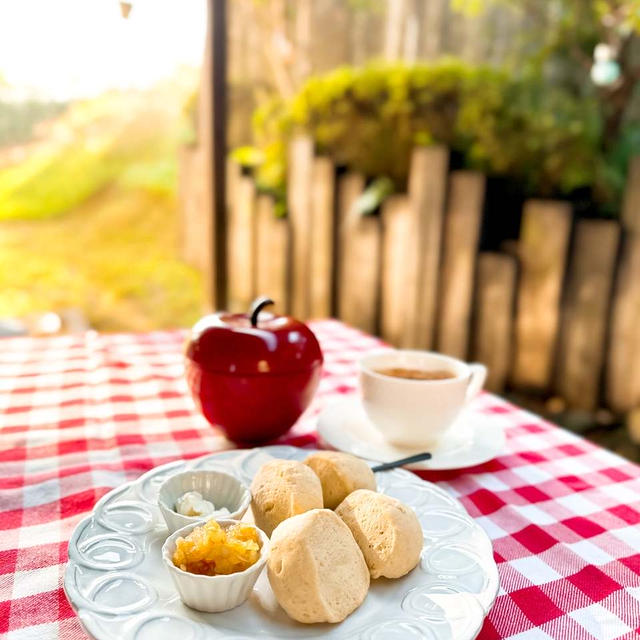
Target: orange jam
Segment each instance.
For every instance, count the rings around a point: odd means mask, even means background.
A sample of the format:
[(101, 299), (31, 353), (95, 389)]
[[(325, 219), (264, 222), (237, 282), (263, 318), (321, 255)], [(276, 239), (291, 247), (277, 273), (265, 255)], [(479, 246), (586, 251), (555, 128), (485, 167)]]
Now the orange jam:
[(176, 547), (172, 559), (175, 566), (186, 572), (210, 576), (230, 574), (243, 571), (251, 566), (260, 558), (260, 543), (258, 531), (253, 526), (241, 523), (233, 525), (225, 530), (214, 520), (209, 520), (204, 525), (196, 527), (185, 537), (179, 537), (176, 541)]

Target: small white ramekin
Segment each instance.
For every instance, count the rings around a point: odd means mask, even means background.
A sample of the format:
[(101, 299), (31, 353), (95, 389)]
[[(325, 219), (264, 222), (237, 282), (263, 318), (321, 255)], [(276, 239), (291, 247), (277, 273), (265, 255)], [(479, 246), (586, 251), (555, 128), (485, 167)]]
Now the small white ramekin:
[[(199, 611), (214, 613), (228, 610), (238, 606), (247, 600), (256, 582), (266, 563), (269, 553), (269, 539), (263, 531), (255, 527), (259, 534), (261, 543), (260, 557), (252, 566), (241, 572), (225, 575), (208, 576), (188, 573), (175, 566), (172, 561), (172, 557), (175, 550), (177, 538), (185, 536), (202, 523), (198, 522), (186, 526), (169, 536), (162, 547), (162, 560), (167, 567), (182, 601), (188, 606)], [(238, 520), (217, 520), (221, 527), (226, 528), (238, 523)]]
[(175, 511), (175, 502), (185, 493), (191, 491), (197, 491), (207, 500), (213, 503), (217, 509), (226, 508), (231, 512), (222, 519), (240, 520), (248, 509), (251, 499), (250, 491), (238, 480), (234, 476), (220, 471), (210, 470), (194, 470), (178, 473), (171, 476), (161, 484), (158, 496), (158, 505), (171, 534), (189, 524), (202, 522), (216, 516), (211, 514), (203, 516), (186, 516), (179, 514)]

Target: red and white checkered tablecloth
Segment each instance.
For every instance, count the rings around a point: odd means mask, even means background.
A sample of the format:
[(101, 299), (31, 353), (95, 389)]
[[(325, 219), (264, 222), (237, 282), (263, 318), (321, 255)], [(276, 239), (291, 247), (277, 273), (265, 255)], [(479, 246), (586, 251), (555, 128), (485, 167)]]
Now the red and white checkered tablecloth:
[[(182, 332), (156, 332), (142, 335), (89, 335), (46, 339), (21, 338), (0, 340), (0, 636), (13, 640), (85, 638), (84, 634), (61, 588), (69, 538), (74, 527), (103, 494), (155, 466), (179, 458), (195, 457), (229, 445), (195, 412), (182, 377)], [(419, 473), (457, 497), (492, 539), (502, 587), (479, 638), (602, 640), (640, 637), (640, 468), (491, 395), (485, 393), (475, 400), (474, 409), (503, 421), (507, 429), (507, 450), (497, 459), (469, 470)], [(315, 445), (314, 423), (317, 410), (337, 395), (355, 392), (356, 358), (380, 342), (332, 320), (312, 324), (325, 352), (325, 372), (315, 404), (283, 442), (303, 446)]]

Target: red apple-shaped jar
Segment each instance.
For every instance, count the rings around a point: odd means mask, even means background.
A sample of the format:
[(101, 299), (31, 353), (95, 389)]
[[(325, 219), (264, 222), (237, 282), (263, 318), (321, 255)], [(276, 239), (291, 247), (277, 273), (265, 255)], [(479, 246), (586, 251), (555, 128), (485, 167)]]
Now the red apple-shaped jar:
[(285, 433), (296, 421), (310, 403), (319, 383), (323, 358), (317, 339), (305, 324), (290, 317), (275, 315), (261, 311), (263, 307), (273, 303), (269, 298), (257, 298), (248, 314), (220, 312), (204, 317), (193, 327), (186, 351), (186, 378), (194, 400), (208, 421), (223, 431), (228, 438), (237, 442), (256, 443), (272, 440)]

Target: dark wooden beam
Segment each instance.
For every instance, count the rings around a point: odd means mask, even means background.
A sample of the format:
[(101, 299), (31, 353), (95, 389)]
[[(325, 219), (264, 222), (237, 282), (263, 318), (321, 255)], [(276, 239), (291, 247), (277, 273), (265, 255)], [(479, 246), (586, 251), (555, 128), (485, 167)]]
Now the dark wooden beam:
[(227, 15), (226, 0), (208, 0), (208, 36), (211, 46), (211, 60), (209, 72), (211, 97), (211, 134), (208, 142), (210, 146), (212, 199), (211, 197), (213, 278), (211, 280), (211, 298), (215, 307), (225, 308), (227, 299), (226, 212), (226, 166), (227, 144), (226, 136), (227, 114)]

